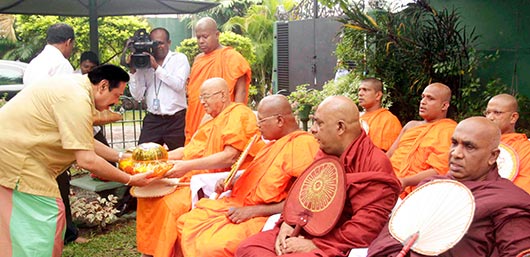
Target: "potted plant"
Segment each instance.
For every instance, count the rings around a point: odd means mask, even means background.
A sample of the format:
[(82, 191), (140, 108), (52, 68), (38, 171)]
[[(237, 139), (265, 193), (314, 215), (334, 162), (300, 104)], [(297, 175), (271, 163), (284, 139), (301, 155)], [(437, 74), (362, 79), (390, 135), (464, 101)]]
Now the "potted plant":
[(307, 122), (309, 121), (309, 117), (315, 107), (320, 103), (322, 99), (321, 95), (319, 91), (314, 89), (308, 88), (309, 84), (301, 84), (296, 87), (296, 91), (292, 92), (288, 97), (289, 100), (292, 105), (293, 109), (295, 113), (299, 118), (303, 125), (303, 129), (307, 131), (308, 127), (307, 126)]

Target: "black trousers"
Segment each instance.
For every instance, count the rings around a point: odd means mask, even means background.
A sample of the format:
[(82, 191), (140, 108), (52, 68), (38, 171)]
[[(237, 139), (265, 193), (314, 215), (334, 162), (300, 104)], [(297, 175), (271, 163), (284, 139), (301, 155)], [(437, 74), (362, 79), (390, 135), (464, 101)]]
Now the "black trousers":
[(170, 151), (184, 145), (185, 140), (185, 136), (184, 132), (185, 128), (185, 124), (186, 108), (172, 115), (157, 115), (149, 113), (144, 117), (142, 130), (138, 142), (139, 144), (149, 142), (154, 142), (162, 145), (166, 144)]

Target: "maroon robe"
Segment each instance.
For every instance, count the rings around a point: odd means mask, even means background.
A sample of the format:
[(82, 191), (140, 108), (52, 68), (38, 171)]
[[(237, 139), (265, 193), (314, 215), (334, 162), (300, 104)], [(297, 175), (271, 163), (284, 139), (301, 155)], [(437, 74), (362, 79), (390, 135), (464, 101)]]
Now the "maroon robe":
[[(510, 181), (500, 177), (495, 166), (488, 174), (485, 181), (462, 181), (472, 192), (475, 198), (476, 208), (472, 223), (463, 238), (452, 248), (438, 256), (449, 257), (457, 256), (474, 257), (489, 257), (508, 256), (515, 257), (521, 252), (530, 248), (530, 195), (516, 186)], [(368, 252), (368, 257), (392, 257), (397, 255), (402, 248), (401, 244), (391, 236), (387, 226), (370, 246)], [(454, 179), (449, 176), (435, 176), (425, 180), (422, 184), (435, 179)], [(414, 257), (425, 256), (411, 251), (407, 256)]]
[[(400, 183), (394, 174), (390, 161), (382, 151), (374, 145), (363, 131), (358, 139), (353, 142), (342, 155), (340, 159), (346, 173), (346, 185), (347, 199), (341, 216), (335, 227), (326, 235), (319, 237), (314, 237), (302, 231), (300, 235), (311, 240), (319, 249), (308, 253), (288, 254), (282, 256), (290, 257), (301, 256), (347, 256), (351, 248), (367, 247), (378, 234), (388, 220), (390, 213), (396, 202), (401, 189)], [(282, 222), (282, 217), (273, 230), (262, 232), (247, 239), (240, 244), (235, 256), (242, 257), (248, 257), (253, 256), (258, 257), (275, 256), (274, 243), (279, 231), (279, 226)], [(327, 155), (319, 150), (316, 160)]]

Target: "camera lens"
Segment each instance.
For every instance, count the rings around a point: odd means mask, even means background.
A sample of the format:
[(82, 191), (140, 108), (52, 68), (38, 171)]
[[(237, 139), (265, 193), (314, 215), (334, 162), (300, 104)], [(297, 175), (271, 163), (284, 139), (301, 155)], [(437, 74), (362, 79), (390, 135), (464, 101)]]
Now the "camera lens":
[(135, 68), (139, 69), (144, 68), (148, 68), (150, 65), (150, 59), (149, 55), (143, 54), (134, 54), (131, 59), (132, 62)]

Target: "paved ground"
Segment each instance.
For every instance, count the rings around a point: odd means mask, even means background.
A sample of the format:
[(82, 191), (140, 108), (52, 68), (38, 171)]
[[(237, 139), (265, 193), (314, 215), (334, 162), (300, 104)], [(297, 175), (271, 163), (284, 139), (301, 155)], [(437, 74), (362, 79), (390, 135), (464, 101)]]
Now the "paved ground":
[(114, 123), (115, 124), (105, 126), (106, 137), (111, 147), (118, 150), (121, 150), (136, 146), (137, 145), (137, 141), (140, 135), (141, 127), (139, 123), (134, 124)]

